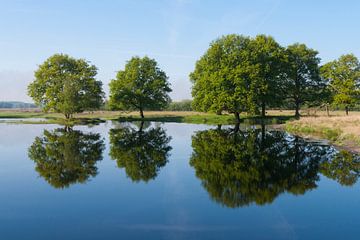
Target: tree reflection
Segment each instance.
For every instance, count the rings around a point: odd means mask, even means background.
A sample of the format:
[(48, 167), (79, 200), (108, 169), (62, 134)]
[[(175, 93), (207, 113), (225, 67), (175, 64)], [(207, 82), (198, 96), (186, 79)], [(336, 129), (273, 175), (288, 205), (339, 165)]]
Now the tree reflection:
[(59, 128), (52, 131), (44, 130), (42, 137), (36, 137), (28, 152), (29, 158), (33, 160), (36, 164), (36, 171), (50, 184), (56, 188), (63, 188), (68, 187), (72, 184), (77, 183), (85, 183), (89, 178), (97, 175), (97, 171), (96, 162), (102, 160), (102, 153), (104, 149), (104, 141), (101, 139), (100, 134), (88, 133), (84, 133), (78, 130), (74, 130), (68, 127), (63, 128)]
[(303, 194), (307, 191), (317, 187), (316, 182), (319, 178), (318, 174), (319, 164), (325, 160), (330, 148), (325, 146), (320, 146), (308, 143), (300, 138), (291, 136), (283, 132), (277, 131), (266, 131), (264, 129), (254, 129), (242, 131), (237, 127), (234, 129), (221, 129), (201, 131), (196, 133), (192, 139), (193, 152), (190, 163), (195, 169), (196, 175), (202, 182), (203, 186), (214, 200), (229, 207), (237, 207), (247, 205), (254, 203), (261, 205), (272, 202), (278, 195), (284, 192), (289, 192), (293, 194)]
[(143, 121), (137, 128), (129, 126), (122, 126), (122, 127), (110, 130), (110, 157), (117, 161), (118, 168), (125, 168), (126, 174), (134, 181), (148, 181), (155, 178), (157, 176), (160, 169), (165, 166), (168, 160), (170, 150), (172, 149), (169, 145), (171, 138), (166, 133), (164, 129), (160, 127), (153, 127), (149, 126), (146, 130)]
[(359, 156), (357, 156), (347, 151), (342, 150), (331, 159), (322, 163), (321, 168), (321, 172), (323, 175), (340, 183), (341, 185), (350, 186), (354, 185), (357, 181), (360, 175), (360, 160)]

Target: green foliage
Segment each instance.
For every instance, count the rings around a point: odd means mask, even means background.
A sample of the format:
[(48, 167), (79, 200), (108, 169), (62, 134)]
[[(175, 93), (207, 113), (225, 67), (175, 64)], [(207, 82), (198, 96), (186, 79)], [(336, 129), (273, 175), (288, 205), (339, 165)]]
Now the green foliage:
[(285, 82), (287, 94), (287, 98), (291, 100), (295, 107), (295, 114), (298, 118), (301, 105), (307, 103), (311, 103), (318, 104), (318, 101), (324, 97), (326, 86), (326, 84), (320, 76), (319, 68), (320, 58), (317, 56), (318, 52), (314, 50), (309, 48), (304, 44), (300, 44), (296, 43), (287, 47), (286, 52), (288, 61), (286, 74), (287, 76), (287, 81)]
[(63, 113), (67, 119), (69, 118), (75, 113), (81, 112), (88, 109), (94, 109), (99, 108), (102, 104), (104, 96), (102, 89), (102, 85), (101, 81), (97, 81), (95, 77), (97, 73), (97, 68), (93, 65), (89, 65), (89, 63), (83, 59), (75, 59), (67, 55), (61, 54), (55, 54), (49, 58), (41, 65), (35, 73), (35, 79), (28, 87), (28, 95), (33, 98), (36, 104), (42, 107), (44, 111), (53, 111)]
[(165, 108), (171, 100), (168, 94), (171, 90), (166, 73), (160, 69), (156, 61), (147, 57), (142, 58), (134, 57), (126, 63), (125, 70), (117, 72), (116, 79), (112, 80), (110, 84), (110, 97), (109, 104), (112, 109), (127, 110), (132, 110), (136, 109), (140, 111), (141, 118), (143, 116), (143, 110), (157, 110)]
[(181, 100), (183, 101), (171, 102), (169, 105), (166, 109), (166, 110), (171, 111), (192, 111), (192, 100)]
[(359, 102), (360, 94), (360, 63), (358, 59), (352, 54), (351, 54), (341, 56), (338, 60), (335, 60), (324, 65), (321, 69), (321, 73), (324, 79), (328, 80), (329, 87), (332, 94), (333, 101), (333, 105), (338, 106), (345, 106), (346, 110), (354, 105)]
[(152, 179), (155, 179), (160, 169), (165, 166), (168, 161), (169, 153), (172, 148), (169, 145), (171, 138), (167, 136), (165, 131), (160, 127), (151, 127), (148, 129), (143, 129), (144, 122), (141, 122), (139, 129), (128, 126), (124, 126), (110, 130), (110, 155), (112, 159), (116, 160), (119, 168), (125, 168), (127, 176), (131, 178), (131, 180), (136, 182), (141, 181), (147, 182)]
[(190, 74), (190, 78), (193, 84), (192, 92), (193, 100), (193, 109), (205, 112), (210, 111), (217, 112), (226, 111), (237, 114), (244, 111), (254, 111), (255, 107), (254, 102), (254, 94), (257, 90), (257, 86), (253, 85), (249, 77), (250, 53), (249, 49), (250, 45), (250, 38), (233, 34), (219, 38), (211, 43), (210, 47), (204, 55), (197, 62), (194, 71)]
[(262, 116), (265, 117), (265, 110), (266, 106), (275, 107), (280, 106), (284, 98), (285, 91), (284, 86), (286, 61), (285, 52), (283, 48), (270, 36), (263, 35), (259, 35), (252, 39), (251, 40), (250, 48), (251, 54), (251, 66), (249, 66), (249, 76), (253, 85), (256, 86), (255, 96), (257, 105), (262, 108)]
[(229, 207), (237, 207), (247, 205), (254, 203), (261, 205), (272, 202), (279, 194), (286, 192), (294, 194), (303, 194), (308, 190), (315, 188), (318, 180), (318, 171), (319, 163), (326, 160), (327, 149), (313, 145), (297, 137), (292, 137), (283, 132), (277, 131), (252, 130), (246, 131), (237, 131), (235, 127), (235, 131), (231, 129), (225, 129), (209, 130), (198, 132), (192, 139), (193, 152), (190, 163), (195, 169), (196, 175), (202, 182), (203, 186), (214, 200)]
[(86, 133), (66, 127), (65, 129), (59, 128), (52, 131), (44, 130), (43, 136), (39, 137), (36, 137), (28, 152), (29, 156), (36, 164), (36, 171), (50, 184), (56, 188), (63, 188), (68, 187), (72, 184), (77, 183), (84, 183), (91, 177), (95, 177), (97, 174), (97, 170), (96, 163), (102, 159), (102, 153), (104, 149), (104, 141), (100, 138), (100, 134)]

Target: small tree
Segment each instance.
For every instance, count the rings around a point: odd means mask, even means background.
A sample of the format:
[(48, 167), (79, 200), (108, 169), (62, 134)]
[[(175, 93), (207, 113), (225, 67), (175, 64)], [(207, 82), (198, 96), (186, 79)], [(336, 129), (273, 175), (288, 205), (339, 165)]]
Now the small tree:
[(291, 100), (295, 106), (295, 116), (298, 117), (300, 116), (299, 110), (301, 105), (305, 103), (310, 103), (316, 101), (322, 94), (322, 92), (326, 85), (324, 81), (320, 77), (319, 70), (319, 66), (320, 58), (317, 56), (318, 52), (314, 50), (309, 48), (304, 44), (300, 44), (296, 43), (287, 47), (287, 55), (288, 61), (286, 74), (287, 74), (286, 88), (287, 94), (287, 98)]
[(160, 69), (156, 61), (147, 57), (142, 58), (138, 57), (134, 57), (126, 63), (125, 70), (118, 72), (116, 78), (110, 82), (110, 97), (109, 104), (112, 109), (127, 110), (131, 110), (136, 109), (140, 111), (141, 118), (144, 118), (143, 110), (156, 110), (165, 108), (171, 100), (168, 93), (172, 91), (165, 72)]
[(97, 81), (95, 77), (97, 73), (97, 69), (94, 65), (90, 65), (85, 59), (76, 59), (64, 54), (55, 54), (49, 58), (41, 65), (35, 73), (35, 79), (28, 87), (28, 93), (30, 97), (32, 97), (36, 104), (40, 106), (45, 112), (51, 111), (63, 113), (68, 120), (75, 113), (81, 112), (87, 109), (94, 109), (98, 108), (102, 105), (104, 96), (102, 89), (102, 85), (101, 81)]
[(337, 59), (322, 66), (321, 71), (322, 76), (328, 81), (330, 90), (332, 94), (333, 102), (334, 105), (340, 105), (345, 106), (346, 115), (348, 115), (349, 108), (355, 104), (359, 100), (360, 94), (360, 64), (358, 59), (352, 54), (342, 55), (338, 60)]

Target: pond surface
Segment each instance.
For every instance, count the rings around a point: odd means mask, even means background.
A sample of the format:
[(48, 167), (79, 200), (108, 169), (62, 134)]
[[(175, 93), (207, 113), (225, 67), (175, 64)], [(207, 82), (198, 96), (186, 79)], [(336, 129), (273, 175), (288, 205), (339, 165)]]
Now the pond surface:
[(80, 126), (69, 128), (53, 125), (39, 125), (0, 124), (0, 239), (212, 239), (358, 239), (360, 232), (360, 187), (358, 181), (360, 174), (360, 159), (352, 154), (315, 142), (309, 142), (281, 131), (247, 126), (215, 126), (169, 123), (115, 123), (108, 122), (95, 126)]

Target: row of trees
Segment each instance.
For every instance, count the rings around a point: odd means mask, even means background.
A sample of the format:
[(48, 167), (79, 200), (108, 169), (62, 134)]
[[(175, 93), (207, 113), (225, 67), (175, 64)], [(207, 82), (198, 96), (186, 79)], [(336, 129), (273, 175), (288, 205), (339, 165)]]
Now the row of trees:
[[(46, 60), (38, 69), (35, 73), (35, 80), (28, 87), (28, 94), (35, 102), (39, 106), (45, 111), (51, 111), (63, 113), (66, 119), (72, 118), (72, 114), (88, 110), (99, 109), (104, 103), (104, 99), (105, 95), (102, 89), (102, 82), (96, 80), (97, 68), (93, 65), (83, 59), (76, 59), (64, 54), (55, 54)], [(126, 65), (124, 70), (119, 71), (115, 79), (110, 82), (110, 96), (109, 105), (111, 109), (130, 110), (139, 110), (142, 118), (144, 118), (143, 110), (157, 110), (165, 108), (171, 100), (168, 93), (172, 91), (165, 72), (160, 69), (156, 61), (147, 57), (141, 58), (137, 57), (133, 57)]]
[(196, 111), (213, 111), (219, 113), (226, 111), (234, 114), (238, 120), (241, 112), (258, 113), (261, 109), (261, 115), (265, 117), (266, 107), (279, 107), (291, 104), (295, 109), (295, 116), (299, 116), (300, 107), (305, 104), (315, 106), (326, 104), (344, 105), (348, 114), (348, 109), (359, 100), (360, 92), (360, 64), (358, 60), (353, 54), (343, 55), (339, 59), (320, 66), (320, 59), (316, 50), (309, 48), (304, 44), (297, 43), (284, 48), (270, 36), (259, 35), (254, 38), (233, 34), (219, 38), (212, 43), (206, 53), (197, 61), (195, 71), (189, 75), (193, 84), (192, 94), (194, 99), (193, 104)]
[[(207, 112), (212, 111), (220, 114), (224, 111), (234, 114), (239, 122), (241, 112), (260, 114), (264, 117), (268, 107), (292, 106), (295, 110), (295, 115), (299, 116), (300, 107), (305, 104), (315, 106), (334, 104), (338, 106), (344, 106), (347, 114), (350, 107), (358, 102), (360, 94), (360, 64), (357, 58), (351, 54), (342, 56), (338, 59), (321, 66), (318, 52), (302, 44), (294, 44), (284, 48), (270, 36), (259, 35), (254, 38), (232, 34), (220, 38), (212, 42), (208, 50), (197, 62), (194, 71), (189, 75), (193, 85), (192, 91), (193, 99), (192, 106), (194, 110)], [(83, 59), (75, 59), (65, 54), (55, 54), (44, 62), (35, 73), (35, 80), (28, 86), (28, 93), (44, 111), (62, 112), (68, 120), (74, 113), (101, 108), (104, 103), (104, 94), (101, 81), (96, 80), (97, 68)], [(110, 97), (108, 104), (112, 110), (138, 110), (142, 119), (144, 110), (162, 110), (170, 104), (170, 98), (168, 94), (172, 91), (166, 73), (159, 68), (156, 61), (147, 57), (134, 57), (127, 62), (124, 70), (119, 71), (116, 76), (110, 83)]]

